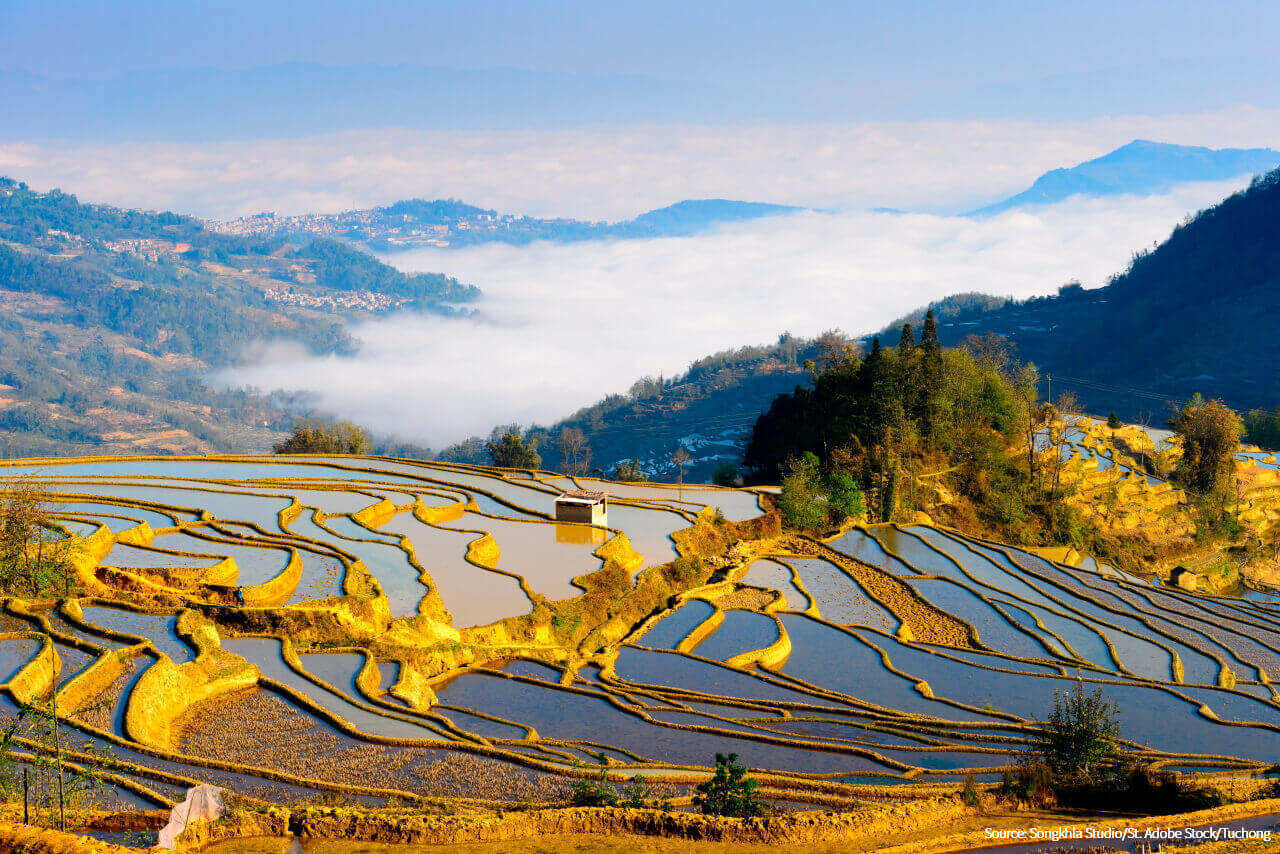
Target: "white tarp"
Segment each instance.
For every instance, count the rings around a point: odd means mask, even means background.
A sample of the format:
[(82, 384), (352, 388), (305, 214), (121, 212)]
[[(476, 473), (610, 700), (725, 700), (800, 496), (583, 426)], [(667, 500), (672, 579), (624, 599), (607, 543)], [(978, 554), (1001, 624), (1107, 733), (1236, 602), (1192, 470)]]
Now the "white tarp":
[(221, 817), (224, 813), (223, 790), (212, 785), (202, 784), (189, 789), (184, 800), (173, 808), (169, 822), (160, 832), (158, 843), (159, 847), (171, 849), (176, 848), (176, 839), (191, 822), (213, 820)]

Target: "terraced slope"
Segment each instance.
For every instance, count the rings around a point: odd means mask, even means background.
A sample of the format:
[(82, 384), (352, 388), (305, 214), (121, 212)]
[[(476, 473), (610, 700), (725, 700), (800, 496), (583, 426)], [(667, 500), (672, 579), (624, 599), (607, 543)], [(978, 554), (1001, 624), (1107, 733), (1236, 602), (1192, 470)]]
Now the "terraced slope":
[[(576, 481), (548, 474), (375, 458), (218, 457), (18, 461), (1, 470), (6, 480), (39, 480), (51, 490), (75, 555), (80, 595), (56, 602), (7, 600), (0, 618), (3, 691), (11, 707), (57, 693), (58, 708), (90, 746), (112, 745), (111, 776), (123, 797), (167, 805), (193, 780), (211, 781), (259, 798), (284, 799), (336, 791), (367, 800), (555, 800), (602, 750), (612, 774), (686, 785), (702, 778), (716, 752), (739, 752), (774, 798), (846, 805), (866, 796), (919, 797), (967, 773), (996, 774), (1013, 763), (1057, 690), (1097, 686), (1120, 704), (1126, 749), (1157, 766), (1248, 773), (1274, 761), (1280, 733), (1280, 700), (1269, 681), (1280, 669), (1280, 604), (1199, 595), (1134, 578), (1085, 560), (1078, 567), (927, 526), (857, 528), (826, 543), (781, 534), (753, 491)], [(552, 521), (554, 496), (582, 484), (612, 492), (609, 530)]]

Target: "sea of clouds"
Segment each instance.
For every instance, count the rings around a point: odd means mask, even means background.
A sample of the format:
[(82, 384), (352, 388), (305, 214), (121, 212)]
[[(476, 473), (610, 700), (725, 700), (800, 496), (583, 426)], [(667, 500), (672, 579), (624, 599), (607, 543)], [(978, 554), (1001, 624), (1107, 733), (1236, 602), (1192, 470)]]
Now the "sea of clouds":
[(807, 337), (835, 327), (854, 334), (867, 333), (932, 300), (966, 290), (1021, 297), (1049, 293), (1071, 278), (1096, 287), (1125, 266), (1135, 250), (1154, 245), (1189, 213), (1217, 201), (1247, 181), (1185, 185), (1167, 196), (1076, 199), (1033, 211), (1013, 211), (985, 220), (924, 214), (806, 213), (754, 221), (696, 237), (515, 247), (491, 245), (461, 250), (419, 250), (384, 258), (406, 271), (443, 271), (479, 286), (485, 295), (471, 320), (399, 314), (354, 328), (363, 345), (355, 357), (313, 357), (284, 346), (261, 352), (254, 365), (221, 377), (227, 383), (313, 392), (323, 408), (388, 433), (437, 447), (510, 421), (549, 423), (612, 392), (624, 392), (639, 375), (679, 373), (690, 361), (718, 350), (774, 340), (784, 330)]
[[(641, 375), (680, 372), (691, 360), (721, 349), (774, 340), (783, 331), (809, 336), (831, 328), (863, 334), (928, 301), (965, 290), (1020, 297), (1051, 292), (1071, 278), (1095, 287), (1126, 265), (1133, 252), (1163, 239), (1180, 219), (1243, 184), (1185, 185), (1168, 196), (1074, 201), (979, 221), (949, 215), (1019, 192), (1046, 170), (1093, 158), (1135, 138), (1220, 147), (1262, 147), (1280, 140), (1280, 111), (1238, 106), (1201, 114), (1109, 117), (1077, 121), (931, 121), (732, 126), (632, 126), (489, 132), (358, 131), (295, 139), (187, 144), (149, 143), (83, 144), (0, 140), (0, 172), (44, 189), (61, 186), (86, 200), (225, 218), (267, 210), (288, 213), (336, 211), (414, 197), (457, 198), (510, 213), (615, 220), (683, 199), (716, 197), (791, 204), (822, 211), (741, 224), (691, 238), (409, 252), (386, 259), (404, 270), (442, 271), (483, 288), (485, 296), (472, 320), (398, 315), (357, 327), (362, 349), (354, 358), (320, 358), (245, 341), (252, 363), (218, 379), (227, 384), (312, 391), (324, 408), (397, 436), (439, 446), (504, 422), (550, 422), (629, 385)], [(865, 212), (880, 206), (916, 211), (905, 215)]]

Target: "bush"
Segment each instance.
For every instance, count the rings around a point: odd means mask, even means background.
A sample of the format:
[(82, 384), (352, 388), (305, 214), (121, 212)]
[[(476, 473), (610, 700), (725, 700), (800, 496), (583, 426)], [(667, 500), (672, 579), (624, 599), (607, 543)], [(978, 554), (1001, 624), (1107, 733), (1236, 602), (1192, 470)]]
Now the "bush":
[(968, 774), (965, 778), (961, 796), (965, 805), (972, 807), (977, 807), (980, 802), (980, 795), (973, 774)]
[(805, 453), (803, 457), (790, 461), (788, 473), (782, 478), (781, 492), (778, 498), (778, 507), (785, 525), (791, 528), (810, 529), (822, 527), (826, 522), (826, 497), (822, 494), (818, 479), (818, 459), (813, 453)]
[(749, 817), (767, 814), (770, 806), (756, 796), (758, 785), (755, 780), (746, 777), (747, 768), (737, 764), (738, 754), (732, 753), (727, 755), (717, 753), (715, 773), (711, 779), (696, 786), (698, 794), (692, 800), (703, 814), (739, 817)]
[(573, 806), (590, 807), (602, 807), (617, 806), (621, 799), (615, 787), (608, 782), (607, 773), (608, 762), (604, 752), (596, 755), (600, 771), (599, 778), (594, 780), (577, 780), (572, 783), (570, 789), (570, 801)]
[(1120, 730), (1118, 707), (1098, 689), (1087, 695), (1082, 683), (1073, 691), (1055, 692), (1054, 705), (1041, 729), (1035, 748), (1056, 779), (1068, 782), (1087, 782), (1096, 778), (1106, 762), (1114, 758), (1117, 738)]
[(741, 476), (739, 468), (736, 464), (728, 460), (722, 460), (715, 468), (712, 475), (712, 482), (717, 485), (725, 487), (732, 487), (737, 485)]

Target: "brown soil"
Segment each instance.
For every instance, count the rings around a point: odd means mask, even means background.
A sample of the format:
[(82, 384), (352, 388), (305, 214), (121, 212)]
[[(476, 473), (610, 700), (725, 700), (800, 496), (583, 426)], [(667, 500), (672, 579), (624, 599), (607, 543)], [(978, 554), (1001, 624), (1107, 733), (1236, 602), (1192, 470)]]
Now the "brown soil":
[(793, 538), (789, 544), (797, 553), (823, 557), (838, 565), (856, 579), (873, 599), (896, 615), (910, 630), (918, 642), (972, 650), (971, 628), (965, 623), (921, 598), (907, 583), (880, 569), (808, 540)]
[(444, 750), (381, 745), (353, 739), (306, 715), (277, 696), (264, 690), (252, 689), (197, 704), (175, 724), (176, 748), (182, 753), (272, 769), (329, 783), (397, 789), (431, 796), (543, 802), (567, 799), (568, 785), (564, 779), (532, 772), (500, 761)]

